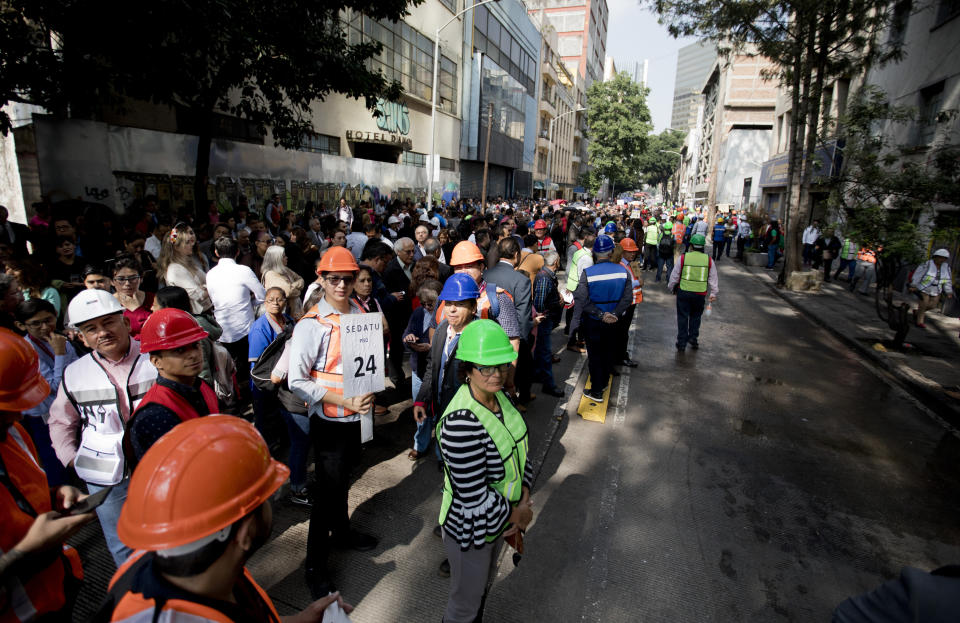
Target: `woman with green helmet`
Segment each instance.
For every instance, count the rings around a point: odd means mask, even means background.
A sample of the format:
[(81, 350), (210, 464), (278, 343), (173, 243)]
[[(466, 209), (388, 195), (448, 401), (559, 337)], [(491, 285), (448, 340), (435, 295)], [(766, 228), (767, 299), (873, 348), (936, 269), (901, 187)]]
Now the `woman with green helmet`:
[(443, 500), (439, 519), (451, 571), (450, 593), (443, 620), (447, 623), (469, 623), (477, 618), (500, 543), (505, 537), (520, 550), (522, 533), (533, 519), (532, 506), (529, 498), (532, 475), (527, 459), (528, 435), (523, 417), (502, 391), (511, 364), (517, 356), (504, 330), (494, 321), (482, 319), (473, 321), (463, 329), (456, 355), (460, 362), (458, 373), (462, 383), (437, 423), (436, 433), (444, 464)]

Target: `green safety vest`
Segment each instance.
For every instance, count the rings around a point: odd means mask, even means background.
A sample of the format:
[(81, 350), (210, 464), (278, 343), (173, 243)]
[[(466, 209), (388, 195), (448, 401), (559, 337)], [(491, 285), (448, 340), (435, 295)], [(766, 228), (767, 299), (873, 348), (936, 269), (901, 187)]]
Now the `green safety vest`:
[(685, 291), (697, 293), (705, 293), (708, 288), (708, 278), (710, 262), (710, 258), (705, 253), (696, 251), (691, 251), (684, 254), (682, 258), (682, 270), (679, 284), (679, 288)]
[(590, 254), (591, 250), (584, 246), (576, 251), (573, 255), (568, 273), (566, 286), (568, 291), (572, 293), (575, 291), (579, 283), (579, 275), (577, 267), (578, 261), (585, 254)]
[(659, 225), (648, 225), (645, 236), (645, 243), (647, 244), (654, 245), (658, 244), (662, 236)]
[(841, 251), (841, 258), (845, 260), (853, 259), (856, 255), (857, 250), (852, 240), (847, 237), (844, 241)]
[[(444, 419), (450, 414), (462, 410), (467, 410), (474, 414), (492, 439), (503, 462), (505, 475), (503, 479), (488, 484), (496, 491), (502, 495), (514, 506), (522, 496), (523, 477), (526, 464), (528, 448), (528, 439), (527, 428), (522, 416), (501, 391), (496, 394), (503, 416), (502, 420), (472, 397), (468, 384), (463, 384), (457, 392), (436, 424), (436, 438), (442, 454), (441, 430)], [(442, 503), (438, 523), (444, 524), (453, 500), (453, 489), (448, 470), (444, 461), (444, 479)], [(499, 534), (486, 536), (487, 542), (494, 542)]]

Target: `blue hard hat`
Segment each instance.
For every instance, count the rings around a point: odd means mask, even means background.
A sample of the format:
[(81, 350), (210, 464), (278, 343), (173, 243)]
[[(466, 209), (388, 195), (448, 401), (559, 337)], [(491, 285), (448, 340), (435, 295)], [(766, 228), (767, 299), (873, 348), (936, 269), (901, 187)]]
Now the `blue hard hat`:
[(480, 295), (479, 288), (473, 277), (466, 273), (455, 273), (448, 278), (438, 298), (441, 301), (460, 301), (477, 299)]
[(604, 233), (608, 234), (617, 232), (616, 231), (616, 227), (614, 223), (610, 222), (611, 223), (607, 223), (604, 229)]
[(613, 251), (615, 245), (613, 240), (610, 236), (604, 235), (597, 236), (597, 238), (593, 246), (593, 252), (600, 254), (609, 253)]

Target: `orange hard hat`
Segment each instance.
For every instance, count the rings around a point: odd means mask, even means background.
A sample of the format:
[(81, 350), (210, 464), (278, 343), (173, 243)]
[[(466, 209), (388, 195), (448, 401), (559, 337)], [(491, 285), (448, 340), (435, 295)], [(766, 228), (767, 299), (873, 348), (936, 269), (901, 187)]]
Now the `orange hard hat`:
[(537, 221), (536, 219), (534, 226), (534, 230), (545, 229), (547, 229), (547, 225), (546, 221), (542, 219), (538, 219)]
[(197, 342), (209, 336), (207, 332), (201, 328), (196, 319), (188, 312), (175, 308), (163, 308), (151, 314), (143, 325), (140, 336), (141, 342), (140, 349), (143, 354), (161, 350), (174, 349)]
[(0, 410), (16, 412), (31, 408), (42, 402), (50, 394), (50, 387), (39, 371), (37, 352), (21, 337), (6, 329), (0, 329)]
[(335, 246), (328, 249), (324, 254), (317, 265), (316, 272), (318, 275), (325, 272), (355, 272), (360, 269), (352, 253), (344, 247)]
[(634, 240), (630, 238), (623, 238), (619, 243), (623, 251), (632, 252), (638, 252), (639, 248)]
[(485, 258), (477, 245), (469, 241), (461, 241), (454, 246), (449, 264), (451, 266), (470, 264), (485, 261)]
[(155, 443), (145, 454), (130, 478), (126, 502), (123, 506), (117, 526), (118, 537), (129, 547), (148, 551), (167, 550), (198, 543), (230, 526), (256, 509), (270, 498), (289, 477), (290, 468), (271, 458), (268, 446), (252, 424), (240, 418), (227, 415), (211, 415), (189, 420), (179, 424)]

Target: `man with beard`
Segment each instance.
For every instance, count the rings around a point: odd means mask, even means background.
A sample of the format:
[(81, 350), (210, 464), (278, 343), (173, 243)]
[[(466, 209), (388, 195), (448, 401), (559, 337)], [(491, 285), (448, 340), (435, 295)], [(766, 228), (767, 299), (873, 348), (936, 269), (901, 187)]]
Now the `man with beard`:
[[(231, 416), (217, 415), (185, 421), (155, 443), (146, 453), (130, 480), (128, 503), (123, 508), (118, 527), (121, 539), (137, 552), (115, 574), (97, 620), (128, 621), (281, 621), (271, 600), (246, 569), (246, 562), (268, 540), (272, 527), (272, 511), (269, 499), (289, 477), (289, 468), (270, 457), (269, 449), (252, 424)], [(319, 623), (331, 603), (349, 613), (352, 609), (336, 592), (314, 601), (294, 618), (298, 621)]]

